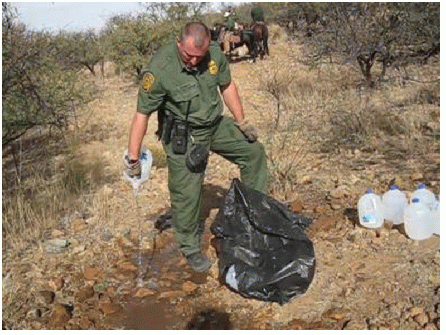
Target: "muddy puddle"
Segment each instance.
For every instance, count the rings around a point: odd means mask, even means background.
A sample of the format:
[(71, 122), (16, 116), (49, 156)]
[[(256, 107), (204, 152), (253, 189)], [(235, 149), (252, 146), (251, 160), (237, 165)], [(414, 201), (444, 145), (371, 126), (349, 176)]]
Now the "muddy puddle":
[[(131, 294), (120, 296), (120, 302), (123, 308), (120, 314), (115, 316), (114, 320), (109, 320), (114, 327), (129, 330), (161, 330), (186, 329), (192, 327), (201, 327), (202, 322), (210, 322), (210, 315), (215, 324), (214, 316), (223, 317), (211, 311), (195, 311), (187, 300), (195, 294), (193, 293), (185, 292), (183, 286), (186, 280), (198, 286), (206, 283), (210, 273), (196, 273), (189, 268), (173, 238), (163, 248), (154, 252), (140, 253), (137, 249), (128, 256), (130, 261), (137, 266), (142, 268), (138, 270), (138, 276), (134, 280), (135, 284)], [(144, 297), (134, 297), (139, 288), (151, 293)], [(225, 324), (224, 318), (218, 324)]]

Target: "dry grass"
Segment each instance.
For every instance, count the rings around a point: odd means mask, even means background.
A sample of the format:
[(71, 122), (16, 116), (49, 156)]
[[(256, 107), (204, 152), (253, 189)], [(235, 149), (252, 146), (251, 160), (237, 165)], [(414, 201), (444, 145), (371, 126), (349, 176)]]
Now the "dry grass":
[(342, 65), (326, 62), (317, 67), (303, 65), (301, 61), (305, 52), (302, 47), (278, 44), (270, 48), (277, 51), (261, 67), (261, 78), (258, 89), (266, 94), (270, 100), (267, 108), (270, 112), (264, 114), (263, 125), (268, 125), (264, 139), (270, 159), (270, 165), (273, 178), (272, 189), (284, 197), (300, 183), (295, 179), (304, 162), (308, 160), (309, 153), (322, 153), (333, 155), (346, 151), (375, 152), (391, 163), (394, 159), (403, 160), (409, 157), (419, 161), (421, 166), (436, 163), (439, 152), (439, 59), (432, 59), (429, 64), (413, 66), (389, 72), (387, 78), (374, 89), (367, 89), (362, 85), (363, 79), (358, 69), (351, 65)]

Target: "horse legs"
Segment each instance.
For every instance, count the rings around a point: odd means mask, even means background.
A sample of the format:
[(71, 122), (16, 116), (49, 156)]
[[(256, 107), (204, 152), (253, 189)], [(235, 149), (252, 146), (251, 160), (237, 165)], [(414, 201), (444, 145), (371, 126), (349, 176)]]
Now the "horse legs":
[(268, 40), (267, 36), (263, 41), (264, 49), (267, 56), (269, 56)]

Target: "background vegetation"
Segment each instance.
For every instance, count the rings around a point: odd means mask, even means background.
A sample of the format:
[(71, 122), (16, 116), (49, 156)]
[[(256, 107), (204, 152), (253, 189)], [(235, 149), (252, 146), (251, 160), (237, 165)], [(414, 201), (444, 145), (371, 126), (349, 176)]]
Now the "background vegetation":
[[(275, 105), (262, 123), (269, 128), (265, 139), (273, 175), (272, 188), (279, 197), (300, 186), (296, 176), (307, 151), (325, 155), (361, 151), (379, 153), (386, 160), (410, 156), (434, 161), (439, 149), (439, 112), (440, 90), (438, 54), (440, 42), (439, 3), (262, 3), (268, 25), (279, 29), (270, 29), (270, 41), (284, 40), (290, 48), (302, 45), (303, 55), (264, 70), (257, 90), (268, 93)], [(19, 21), (12, 3), (2, 3), (2, 135), (3, 153), (2, 226), (3, 240), (19, 244), (36, 239), (49, 227), (57, 225), (66, 213), (82, 205), (82, 195), (90, 194), (100, 181), (101, 162), (85, 162), (78, 157), (78, 142), (83, 140), (67, 130), (77, 126), (77, 111), (98, 97), (93, 81), (104, 74), (104, 65), (112, 63), (118, 74), (137, 79), (142, 69), (156, 50), (176, 36), (184, 23), (194, 18), (211, 25), (223, 21), (224, 2), (220, 9), (212, 12), (209, 3), (182, 3), (145, 3), (142, 15), (122, 15), (111, 18), (101, 32), (61, 32), (54, 34), (42, 31), (31, 31)], [(244, 3), (235, 9), (240, 21), (251, 22), (250, 13), (253, 3)], [(53, 165), (62, 152), (68, 159)], [(299, 64), (299, 71), (290, 71), (290, 64)]]

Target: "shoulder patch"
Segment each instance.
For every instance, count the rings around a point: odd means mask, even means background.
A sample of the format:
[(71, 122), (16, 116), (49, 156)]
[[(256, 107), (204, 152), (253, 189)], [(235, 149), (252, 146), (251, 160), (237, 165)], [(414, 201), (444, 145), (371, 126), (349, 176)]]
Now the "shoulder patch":
[(214, 62), (216, 61), (211, 60), (208, 64), (209, 71), (211, 75), (216, 75), (218, 73), (219, 69), (216, 63)]
[(144, 74), (142, 81), (142, 88), (146, 91), (148, 91), (151, 87), (155, 79), (155, 78), (152, 73), (148, 72)]

